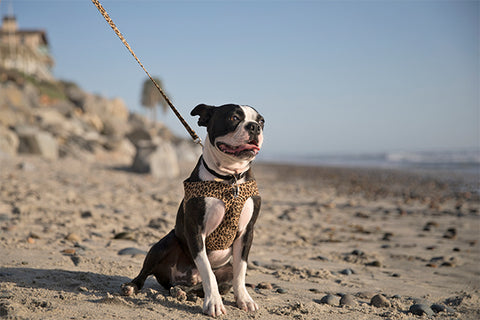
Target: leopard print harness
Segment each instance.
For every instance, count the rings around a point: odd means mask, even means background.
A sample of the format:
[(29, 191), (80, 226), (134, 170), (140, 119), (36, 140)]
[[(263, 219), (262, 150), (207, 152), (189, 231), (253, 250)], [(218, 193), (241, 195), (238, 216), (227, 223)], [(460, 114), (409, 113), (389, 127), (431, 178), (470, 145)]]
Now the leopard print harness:
[(241, 184), (231, 185), (216, 181), (202, 181), (194, 182), (184, 181), (184, 189), (185, 193), (184, 200), (184, 204), (193, 198), (206, 197), (212, 197), (221, 200), (225, 206), (225, 214), (223, 219), (219, 226), (210, 234), (206, 238), (205, 242), (207, 250), (211, 251), (216, 250), (224, 250), (229, 248), (233, 243), (237, 235), (240, 215), (243, 208), (248, 198), (259, 195), (258, 188), (255, 179)]

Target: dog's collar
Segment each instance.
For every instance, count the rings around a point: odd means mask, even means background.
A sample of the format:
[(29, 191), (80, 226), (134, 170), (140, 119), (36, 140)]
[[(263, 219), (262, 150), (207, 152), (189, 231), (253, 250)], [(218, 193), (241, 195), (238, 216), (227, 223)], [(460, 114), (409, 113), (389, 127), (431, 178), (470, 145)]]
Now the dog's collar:
[(209, 168), (205, 161), (203, 157), (202, 156), (202, 161), (203, 165), (207, 171), (216, 177), (223, 180), (236, 182), (237, 181), (243, 178), (248, 170), (239, 174), (226, 175), (222, 175), (213, 170), (214, 169)]

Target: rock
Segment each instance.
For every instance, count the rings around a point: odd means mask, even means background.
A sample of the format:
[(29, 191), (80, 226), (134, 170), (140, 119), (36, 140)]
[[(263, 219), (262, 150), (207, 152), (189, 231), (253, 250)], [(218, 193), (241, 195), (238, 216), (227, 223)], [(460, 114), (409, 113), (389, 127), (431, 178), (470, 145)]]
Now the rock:
[(390, 301), (384, 296), (380, 294), (376, 294), (378, 295), (373, 296), (371, 300), (371, 304), (376, 307), (379, 308), (389, 308), (391, 305)]
[(444, 305), (442, 304), (433, 304), (429, 307), (436, 313), (443, 312), (449, 312), (448, 308)]
[(364, 254), (364, 252), (358, 249), (356, 249), (352, 251), (351, 254), (354, 255), (359, 256), (363, 256)]
[(81, 260), (81, 258), (80, 257), (76, 255), (72, 255), (70, 258), (72, 262), (73, 262), (75, 266), (78, 266), (80, 264)]
[(135, 127), (134, 129), (129, 132), (126, 136), (133, 144), (135, 146), (139, 146), (142, 142), (143, 141), (152, 141), (153, 137), (152, 132), (145, 127)]
[(24, 153), (40, 155), (46, 158), (51, 159), (58, 159), (58, 146), (57, 142), (49, 132), (41, 131), (33, 127), (23, 126), (14, 129), (18, 132), (19, 142), (18, 153)]
[(443, 238), (450, 239), (455, 239), (457, 234), (457, 232), (455, 228), (451, 228), (447, 229), (447, 230), (443, 236)]
[(66, 240), (74, 242), (80, 242), (81, 240), (80, 236), (78, 236), (78, 235), (74, 233), (72, 233), (68, 234), (65, 238)]
[(424, 314), (428, 316), (432, 316), (434, 315), (434, 311), (432, 310), (428, 304), (413, 304), (409, 309), (409, 311), (413, 314), (418, 315), (420, 316)]
[(394, 234), (390, 232), (386, 232), (385, 234), (384, 232), (384, 235), (382, 239), (384, 241), (391, 241), (391, 237), (392, 238)]
[(381, 267), (382, 265), (380, 261), (376, 260), (365, 264), (366, 266)]
[(2, 152), (12, 156), (16, 155), (18, 149), (19, 143), (19, 139), (15, 133), (15, 132), (1, 126), (0, 127), (0, 155)]
[(271, 284), (267, 282), (263, 282), (259, 283), (256, 287), (258, 289), (267, 289), (269, 290), (273, 289), (273, 288), (272, 284)]
[(423, 231), (430, 231), (435, 228), (438, 228), (438, 223), (435, 221), (430, 221), (428, 222), (427, 222), (423, 228)]
[(340, 301), (340, 305), (353, 306), (355, 306), (357, 303), (354, 296), (350, 294), (345, 294), (341, 297)]
[(347, 275), (351, 275), (355, 273), (352, 269), (349, 268), (345, 269), (339, 272), (342, 274)]
[(146, 255), (147, 253), (147, 252), (136, 248), (130, 247), (129, 248), (125, 248), (118, 251), (118, 255), (131, 255), (132, 257), (138, 255)]
[(114, 239), (133, 240), (135, 240), (134, 235), (132, 233), (128, 232), (121, 232), (117, 234), (115, 234)]
[(286, 290), (282, 288), (277, 288), (276, 292), (280, 294), (284, 294), (287, 293), (287, 290)]
[(181, 167), (190, 166), (194, 165), (202, 153), (202, 149), (201, 146), (189, 140), (182, 140), (175, 144), (175, 149), (178, 161)]
[(339, 297), (335, 295), (329, 294), (325, 295), (327, 296), (322, 297), (322, 300), (321, 298), (320, 303), (326, 304), (330, 305), (335, 306), (339, 305)]
[(157, 145), (150, 142), (140, 144), (137, 148), (136, 154), (131, 168), (134, 172), (143, 173), (149, 173), (156, 178), (165, 179), (177, 177), (180, 172), (179, 166), (175, 150), (170, 142), (164, 141)]

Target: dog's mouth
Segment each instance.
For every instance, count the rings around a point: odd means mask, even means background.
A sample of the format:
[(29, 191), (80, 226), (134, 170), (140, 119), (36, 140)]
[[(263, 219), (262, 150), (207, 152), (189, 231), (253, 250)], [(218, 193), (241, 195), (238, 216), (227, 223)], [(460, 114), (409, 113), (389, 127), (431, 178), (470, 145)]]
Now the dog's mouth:
[(223, 142), (217, 142), (216, 147), (224, 153), (227, 154), (232, 155), (236, 157), (252, 157), (257, 155), (260, 149), (258, 142), (259, 141), (252, 140), (242, 145), (234, 146), (230, 145)]

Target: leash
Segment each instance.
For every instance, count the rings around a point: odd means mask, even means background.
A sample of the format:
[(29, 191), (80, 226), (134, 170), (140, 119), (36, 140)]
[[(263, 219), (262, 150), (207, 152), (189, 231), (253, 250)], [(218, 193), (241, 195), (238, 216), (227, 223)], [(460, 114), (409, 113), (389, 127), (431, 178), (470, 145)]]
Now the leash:
[(136, 55), (128, 43), (106, 11), (103, 7), (98, 0), (92, 0), (93, 5), (94, 4), (110, 26), (137, 62), (153, 83), (170, 108), (174, 113), (183, 125), (190, 135), (194, 142), (203, 146), (201, 140), (194, 130), (192, 129), (174, 106), (173, 104), (161, 88), (148, 72)]

